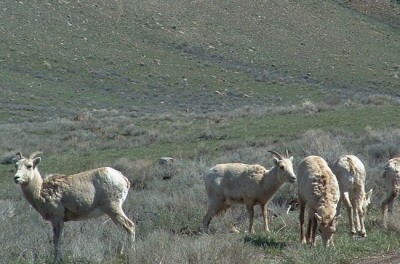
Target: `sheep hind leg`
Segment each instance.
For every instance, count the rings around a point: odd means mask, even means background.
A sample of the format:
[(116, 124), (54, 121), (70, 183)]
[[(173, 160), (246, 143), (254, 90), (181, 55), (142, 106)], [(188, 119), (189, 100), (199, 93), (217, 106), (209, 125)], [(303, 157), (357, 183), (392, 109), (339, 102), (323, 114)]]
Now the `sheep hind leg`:
[(248, 210), (249, 220), (249, 227), (248, 232), (250, 233), (254, 233), (254, 229), (253, 225), (254, 221), (254, 208), (253, 204), (246, 204), (247, 212)]
[(357, 203), (356, 208), (357, 229), (361, 237), (366, 237), (365, 220), (365, 212), (362, 207), (359, 203)]
[(212, 203), (209, 203), (207, 212), (203, 219), (203, 231), (205, 234), (209, 234), (209, 227), (210, 223), (214, 216), (215, 216), (226, 211), (229, 207), (229, 206), (225, 204), (223, 200), (220, 201)]
[(382, 220), (384, 228), (388, 227), (387, 226), (387, 216), (389, 210), (390, 214), (392, 211), (394, 202), (398, 196), (399, 195), (398, 192), (394, 191), (392, 191), (388, 196), (382, 203), (381, 207), (382, 211)]
[[(129, 247), (132, 247), (132, 245), (135, 240), (135, 225), (125, 214), (120, 206), (119, 206), (115, 209), (111, 208), (111, 209), (106, 211), (106, 212), (115, 224), (123, 229), (127, 232), (128, 236), (128, 243)], [(119, 252), (119, 253), (123, 255), (124, 249), (123, 243), (120, 247)]]
[(354, 236), (356, 233), (356, 229), (354, 223), (354, 209), (352, 204), (349, 198), (349, 194), (350, 193), (346, 192), (342, 194), (342, 199), (344, 202), (345, 206), (347, 210), (349, 226), (350, 226), (351, 235)]

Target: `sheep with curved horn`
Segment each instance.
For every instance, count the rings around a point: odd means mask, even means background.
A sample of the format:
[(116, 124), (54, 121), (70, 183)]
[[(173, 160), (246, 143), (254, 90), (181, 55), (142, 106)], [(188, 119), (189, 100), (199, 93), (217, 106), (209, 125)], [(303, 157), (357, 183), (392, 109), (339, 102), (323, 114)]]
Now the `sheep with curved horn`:
[(121, 172), (109, 167), (105, 167), (83, 172), (69, 176), (61, 175), (55, 175), (43, 180), (38, 170), (38, 165), (42, 159), (36, 156), (42, 154), (41, 152), (35, 152), (25, 159), (19, 151), (16, 155), (20, 158), (16, 163), (16, 167), (17, 171), (14, 177), (15, 183), (20, 184), (23, 194), (27, 200), (41, 215), (46, 220), (51, 222), (53, 229), (53, 241), (55, 246), (54, 259), (54, 263), (60, 263), (62, 259), (61, 244), (64, 222), (84, 220), (106, 214), (112, 219), (115, 224), (122, 227), (129, 234), (130, 242), (133, 242), (135, 238), (135, 225), (125, 214), (122, 209), (122, 205), (127, 196), (130, 186), (128, 179)]

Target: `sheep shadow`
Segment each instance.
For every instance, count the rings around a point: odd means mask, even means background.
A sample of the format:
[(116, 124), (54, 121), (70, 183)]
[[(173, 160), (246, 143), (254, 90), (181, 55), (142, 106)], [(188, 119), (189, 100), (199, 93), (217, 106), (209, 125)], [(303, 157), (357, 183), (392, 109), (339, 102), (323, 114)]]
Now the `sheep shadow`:
[(267, 237), (264, 235), (246, 235), (244, 238), (244, 242), (246, 243), (250, 243), (254, 246), (261, 247), (264, 249), (269, 249), (267, 248), (274, 249), (283, 249), (287, 247), (288, 245), (287, 243), (283, 242), (276, 241), (274, 238)]

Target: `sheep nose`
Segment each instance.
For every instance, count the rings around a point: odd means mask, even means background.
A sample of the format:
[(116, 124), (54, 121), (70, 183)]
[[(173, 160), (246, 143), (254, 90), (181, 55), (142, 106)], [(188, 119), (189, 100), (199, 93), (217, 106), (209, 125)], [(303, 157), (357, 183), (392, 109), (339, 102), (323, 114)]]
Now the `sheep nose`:
[(17, 175), (14, 176), (14, 181), (15, 183), (19, 183), (20, 181), (20, 177)]

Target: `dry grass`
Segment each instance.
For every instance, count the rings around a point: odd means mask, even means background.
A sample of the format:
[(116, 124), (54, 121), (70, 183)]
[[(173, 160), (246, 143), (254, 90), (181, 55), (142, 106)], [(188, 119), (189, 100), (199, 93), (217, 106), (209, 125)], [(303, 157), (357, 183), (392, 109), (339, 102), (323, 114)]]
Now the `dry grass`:
[[(295, 157), (295, 164), (308, 154), (317, 154), (331, 160), (345, 153), (354, 153), (362, 158), (367, 167), (367, 188), (374, 188), (373, 204), (367, 217), (367, 229), (370, 236), (362, 243), (355, 244), (347, 238), (345, 221), (341, 222), (337, 236), (337, 253), (331, 250), (323, 257), (319, 256), (324, 249), (319, 248), (314, 251), (298, 246), (298, 216), (296, 211), (286, 214), (285, 201), (295, 195), (295, 187), (287, 186), (278, 193), (270, 207), (271, 225), (272, 233), (266, 236), (261, 233), (249, 237), (245, 234), (249, 220), (244, 206), (235, 206), (211, 223), (211, 236), (201, 234), (200, 229), (203, 216), (205, 212), (207, 199), (204, 190), (202, 178), (206, 169), (219, 162), (236, 161), (252, 163), (260, 163), (268, 167), (271, 166), (270, 156), (266, 152), (269, 148), (281, 149), (281, 145), (271, 142), (238, 144), (233, 152), (225, 150), (222, 155), (211, 161), (206, 159), (207, 154), (194, 159), (189, 159), (182, 157), (177, 160), (178, 173), (171, 180), (162, 180), (162, 173), (157, 166), (157, 160), (120, 157), (110, 162), (93, 161), (89, 167), (94, 166), (111, 165), (123, 171), (133, 183), (133, 187), (124, 206), (126, 212), (137, 224), (137, 241), (134, 248), (121, 257), (117, 257), (118, 243), (123, 237), (123, 232), (118, 230), (111, 221), (104, 217), (84, 222), (67, 223), (63, 245), (67, 263), (212, 263), (261, 263), (284, 263), (288, 262), (307, 263), (311, 260), (316, 263), (337, 262), (353, 255), (346, 249), (351, 246), (361, 251), (376, 243), (392, 243), (389, 233), (385, 232), (380, 225), (379, 214), (379, 204), (384, 194), (381, 184), (380, 168), (390, 153), (384, 154), (378, 149), (359, 145), (375, 143), (380, 148), (400, 142), (399, 133), (395, 130), (375, 130), (371, 128), (357, 135), (343, 132), (333, 134), (322, 130), (310, 130), (285, 145)], [(8, 178), (7, 189), (2, 189), (0, 195), (0, 229), (5, 231), (0, 233), (1, 262), (12, 260), (18, 263), (40, 263), (52, 260), (51, 227), (27, 203), (21, 196), (19, 188), (10, 182), (13, 171), (7, 167), (1, 167)], [(389, 231), (395, 233), (400, 233), (396, 213), (389, 221)], [(259, 208), (256, 208), (255, 227), (257, 231), (262, 229), (262, 220)], [(42, 165), (49, 170), (51, 160), (45, 159)], [(77, 134), (73, 129), (65, 133)], [(233, 227), (240, 233), (232, 232)], [(75, 153), (83, 151), (79, 147)], [(376, 160), (378, 152), (381, 158)], [(381, 246), (375, 252), (381, 252)], [(352, 257), (363, 255), (358, 253)]]

